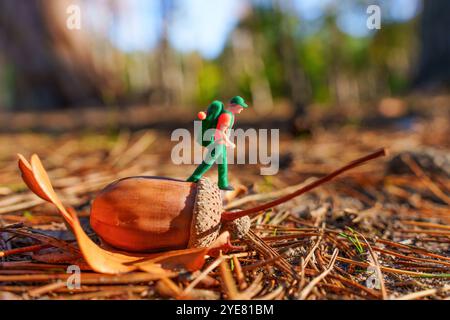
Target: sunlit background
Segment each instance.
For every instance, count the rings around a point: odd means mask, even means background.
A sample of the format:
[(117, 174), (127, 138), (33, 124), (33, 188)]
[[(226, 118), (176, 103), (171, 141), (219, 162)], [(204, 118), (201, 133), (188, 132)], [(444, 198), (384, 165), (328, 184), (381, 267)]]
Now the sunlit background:
[[(103, 6), (98, 2), (85, 2), (90, 9), (89, 22), (93, 29), (106, 33), (116, 47), (128, 52), (154, 50), (161, 39), (164, 20), (162, 13), (166, 10), (171, 10), (169, 19), (168, 34), (169, 43), (174, 49), (184, 54), (197, 52), (206, 59), (214, 59), (220, 56), (231, 34), (238, 24), (248, 16), (253, 6), (270, 9), (274, 1), (257, 1), (225, 0), (209, 1), (205, 0), (175, 1), (168, 5), (163, 2), (131, 0), (117, 3), (118, 11), (114, 17), (107, 11), (102, 11)], [(357, 38), (372, 37), (375, 33), (367, 28), (365, 10), (368, 6), (364, 2), (327, 0), (320, 1), (310, 0), (296, 0), (289, 4), (280, 2), (280, 9), (289, 9), (298, 21), (298, 35), (302, 37), (311, 36), (319, 32), (324, 26), (327, 16), (335, 15), (336, 24), (339, 30), (347, 35)], [(392, 24), (406, 22), (416, 17), (419, 12), (421, 3), (417, 0), (393, 0), (385, 2), (381, 5), (384, 23)], [(98, 20), (100, 11), (102, 18)], [(105, 23), (110, 27), (105, 29)], [(116, 23), (111, 23), (114, 18)]]
[[(448, 50), (448, 17), (450, 6), (446, 0), (339, 1), (335, 0), (182, 0), (140, 1), (35, 0), (22, 3), (9, 0), (0, 0), (0, 111), (36, 110), (58, 110), (82, 106), (129, 106), (133, 105), (162, 106), (202, 109), (214, 98), (225, 99), (238, 93), (250, 101), (256, 113), (266, 115), (282, 104), (301, 114), (307, 105), (338, 106), (359, 105), (384, 98), (402, 96), (418, 89), (448, 88), (449, 75)], [(381, 9), (381, 30), (370, 30), (367, 26), (368, 4), (378, 4)], [(68, 16), (67, 7), (74, 4), (81, 8), (81, 30), (69, 30), (66, 26)]]

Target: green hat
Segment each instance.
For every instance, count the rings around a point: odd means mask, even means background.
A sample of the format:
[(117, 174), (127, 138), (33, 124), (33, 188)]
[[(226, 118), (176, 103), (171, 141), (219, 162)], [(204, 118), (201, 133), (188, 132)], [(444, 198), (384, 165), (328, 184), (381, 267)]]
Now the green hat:
[(243, 108), (247, 108), (248, 106), (245, 102), (243, 98), (239, 96), (236, 96), (232, 98), (229, 102), (232, 104), (234, 104), (242, 106)]

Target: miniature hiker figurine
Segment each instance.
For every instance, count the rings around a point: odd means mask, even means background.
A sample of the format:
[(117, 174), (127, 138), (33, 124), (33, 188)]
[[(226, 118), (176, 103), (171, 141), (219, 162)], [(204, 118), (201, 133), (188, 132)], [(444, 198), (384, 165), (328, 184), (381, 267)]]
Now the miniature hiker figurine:
[[(235, 148), (235, 144), (229, 140), (229, 132), (233, 125), (235, 114), (239, 114), (243, 109), (248, 107), (243, 98), (238, 96), (232, 98), (226, 106), (220, 101), (213, 101), (209, 106), (206, 112), (199, 112), (198, 117), (202, 122), (202, 128), (199, 134), (200, 142), (202, 146), (207, 147), (208, 151), (204, 161), (199, 165), (191, 176), (186, 180), (190, 182), (197, 182), (212, 166), (216, 161), (218, 165), (218, 185), (220, 189), (230, 191), (235, 189), (228, 184), (227, 152), (226, 147)], [(213, 130), (212, 134), (208, 130)]]

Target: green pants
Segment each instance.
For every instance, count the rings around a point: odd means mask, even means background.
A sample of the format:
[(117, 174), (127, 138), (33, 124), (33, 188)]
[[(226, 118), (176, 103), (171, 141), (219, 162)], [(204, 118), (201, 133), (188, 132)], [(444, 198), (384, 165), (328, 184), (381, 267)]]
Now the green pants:
[(224, 144), (218, 144), (212, 143), (208, 148), (208, 152), (206, 157), (204, 161), (199, 165), (191, 176), (186, 181), (193, 182), (197, 182), (212, 166), (218, 159), (218, 168), (218, 184), (219, 188), (228, 187), (228, 180), (227, 157), (227, 153), (226, 148)]

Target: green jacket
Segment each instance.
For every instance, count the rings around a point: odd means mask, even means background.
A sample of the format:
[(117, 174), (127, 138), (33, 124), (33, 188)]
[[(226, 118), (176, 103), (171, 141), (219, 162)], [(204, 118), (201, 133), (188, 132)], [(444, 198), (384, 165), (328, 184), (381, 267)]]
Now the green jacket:
[(231, 116), (232, 122), (231, 120), (230, 128), (234, 125), (234, 115), (230, 112), (226, 110), (223, 103), (219, 100), (215, 100), (208, 106), (206, 118), (202, 120), (202, 124), (201, 131), (198, 138), (201, 145), (205, 147), (209, 146), (214, 140), (214, 134), (210, 138), (204, 140), (205, 134), (209, 129), (216, 129), (218, 124), (219, 117), (224, 113), (229, 113)]

